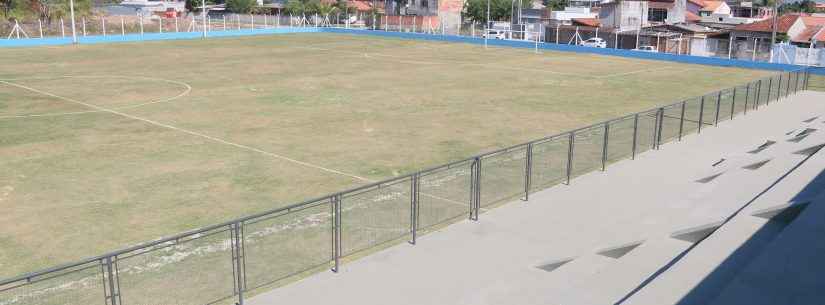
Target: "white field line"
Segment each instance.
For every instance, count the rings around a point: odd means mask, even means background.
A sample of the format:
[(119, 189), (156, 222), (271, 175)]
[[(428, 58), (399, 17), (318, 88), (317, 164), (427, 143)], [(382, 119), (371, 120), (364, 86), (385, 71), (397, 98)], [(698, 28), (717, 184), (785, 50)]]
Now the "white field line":
[[(48, 78), (44, 77), (38, 78), (27, 78), (5, 79), (0, 79), (0, 81), (31, 80), (48, 80), (62, 78), (112, 78), (135, 79), (144, 79), (165, 82), (181, 86), (184, 90), (180, 93), (171, 97), (159, 99), (137, 104), (110, 108), (113, 110), (119, 110), (136, 108), (148, 105), (173, 101), (185, 96), (191, 92), (192, 88), (190, 85), (184, 82), (159, 78), (147, 77), (114, 76), (75, 76), (68, 75), (55, 78)], [(92, 110), (90, 111), (84, 111), (57, 113), (34, 114), (24, 115), (0, 116), (0, 119), (29, 118), (34, 117), (49, 117), (70, 115), (105, 112), (102, 110)]]
[[(619, 73), (611, 74), (597, 77), (597, 78), (602, 79), (611, 78), (619, 76), (624, 76), (636, 74), (640, 73), (653, 72), (654, 72), (675, 68), (674, 66), (665, 66), (665, 67), (646, 69), (645, 69), (634, 71)], [(675, 70), (672, 72), (682, 72), (694, 69), (692, 68), (686, 68), (684, 69)]]
[[(148, 119), (128, 114), (112, 109), (107, 108), (61, 96), (34, 88), (14, 83), (4, 80), (0, 80), (1, 83), (60, 99), (95, 109), (99, 112), (106, 112), (136, 120), (142, 121), (150, 124), (174, 130), (210, 140), (223, 144), (255, 152), (301, 165), (352, 178), (365, 182), (376, 182), (373, 180), (337, 170), (306, 162), (270, 152), (246, 145), (228, 141), (201, 133)], [(456, 201), (424, 193), (422, 195), (464, 206), (464, 204)]]
[(451, 60), (433, 61), (408, 60), (406, 56), (402, 56), (378, 53), (374, 52), (350, 51), (346, 50), (338, 50), (314, 47), (295, 47), (300, 48), (313, 50), (342, 53), (357, 55), (364, 58), (376, 58), (378, 57), (393, 58), (395, 62), (419, 64), (446, 65), (476, 66), (493, 69), (519, 71), (527, 72), (546, 73), (575, 77), (586, 78), (593, 78), (593, 76), (547, 70), (511, 67), (507, 67), (491, 64)]
[(232, 142), (190, 130), (136, 116), (121, 112), (117, 110), (107, 108), (61, 96), (37, 89), (3, 80), (0, 80), (1, 83), (60, 99), (88, 107), (102, 112), (106, 112), (147, 123), (157, 126), (189, 134), (223, 144), (255, 152), (272, 157), (328, 172), (357, 179), (363, 181), (370, 181), (369, 179), (329, 168), (294, 159), (246, 145)]

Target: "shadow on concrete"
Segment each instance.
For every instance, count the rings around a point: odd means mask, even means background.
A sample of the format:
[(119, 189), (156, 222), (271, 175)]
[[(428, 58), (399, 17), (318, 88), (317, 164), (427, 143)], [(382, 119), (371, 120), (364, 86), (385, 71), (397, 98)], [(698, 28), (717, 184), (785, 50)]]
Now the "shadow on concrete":
[[(688, 293), (675, 304), (682, 305), (702, 305), (711, 303), (718, 298), (728, 285), (742, 273), (750, 263), (760, 256), (789, 224), (793, 222), (803, 209), (825, 190), (825, 169), (815, 177), (781, 209), (757, 211), (756, 216), (739, 213), (764, 194), (769, 192), (786, 177), (800, 167), (810, 158), (817, 153), (825, 153), (820, 151), (821, 145), (817, 149), (807, 152), (807, 157), (780, 177), (766, 189), (760, 192), (723, 222), (722, 226), (738, 215), (742, 217), (761, 217), (770, 219)], [(708, 237), (713, 235), (718, 228), (700, 239), (646, 279), (638, 286), (613, 305), (622, 304), (677, 263)], [(759, 295), (747, 294), (733, 296), (737, 304), (758, 304), (765, 303), (755, 299)], [(794, 252), (819, 251), (818, 247), (807, 247), (803, 244), (797, 243), (798, 249), (793, 249)], [(820, 268), (819, 274), (825, 274), (825, 264), (819, 264), (809, 268)], [(772, 274), (766, 273), (759, 275), (768, 278), (787, 278)], [(796, 230), (796, 233), (814, 234), (815, 232)], [(765, 272), (776, 272), (782, 268), (775, 268)], [(825, 298), (825, 291), (817, 292)], [(810, 238), (800, 238), (795, 236), (794, 239), (805, 240)], [(793, 285), (793, 283), (783, 283), (782, 286)], [(821, 287), (825, 289), (825, 279)]]

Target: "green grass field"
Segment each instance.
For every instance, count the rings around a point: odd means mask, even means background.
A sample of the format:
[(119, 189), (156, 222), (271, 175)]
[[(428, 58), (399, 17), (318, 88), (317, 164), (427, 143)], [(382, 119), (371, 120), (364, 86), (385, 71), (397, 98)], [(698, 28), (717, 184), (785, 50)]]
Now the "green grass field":
[(145, 241), (281, 206), (521, 142), (744, 83), (765, 76), (771, 72), (558, 52), (535, 53), (525, 49), (497, 48), (465, 44), (414, 41), (316, 33), (224, 39), (132, 43), (0, 50), (0, 191), (0, 278), (75, 260)]

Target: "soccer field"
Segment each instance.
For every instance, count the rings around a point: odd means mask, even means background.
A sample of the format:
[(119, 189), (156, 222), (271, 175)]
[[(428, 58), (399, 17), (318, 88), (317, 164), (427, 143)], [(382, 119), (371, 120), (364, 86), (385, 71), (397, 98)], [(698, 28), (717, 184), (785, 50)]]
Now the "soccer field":
[(454, 43), (417, 41), (319, 33), (205, 40), (151, 42), (0, 50), (0, 184), (0, 278), (72, 261), (159, 237), (282, 206), (555, 133), (740, 84), (773, 74), (767, 71), (693, 65), (584, 54), (492, 47)]

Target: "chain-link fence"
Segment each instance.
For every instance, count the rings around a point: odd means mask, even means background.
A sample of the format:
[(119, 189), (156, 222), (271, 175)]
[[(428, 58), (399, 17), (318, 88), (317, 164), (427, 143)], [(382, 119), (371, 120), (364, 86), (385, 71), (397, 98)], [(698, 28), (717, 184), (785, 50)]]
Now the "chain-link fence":
[(605, 168), (610, 164), (623, 159), (631, 159), (645, 151), (658, 149), (660, 145), (703, 130), (809, 87), (811, 78), (808, 70), (784, 73), (669, 105), (626, 116), (448, 164), (248, 217), (155, 241), (85, 260), (0, 281), (0, 305), (175, 304), (242, 304), (246, 294), (273, 287), (324, 269), (340, 270), (341, 258), (358, 256), (380, 247), (405, 242), (415, 243), (417, 235), (465, 218), (477, 220), (482, 207), (488, 207), (520, 197), (526, 199), (533, 192), (561, 183), (570, 183), (572, 178)]

